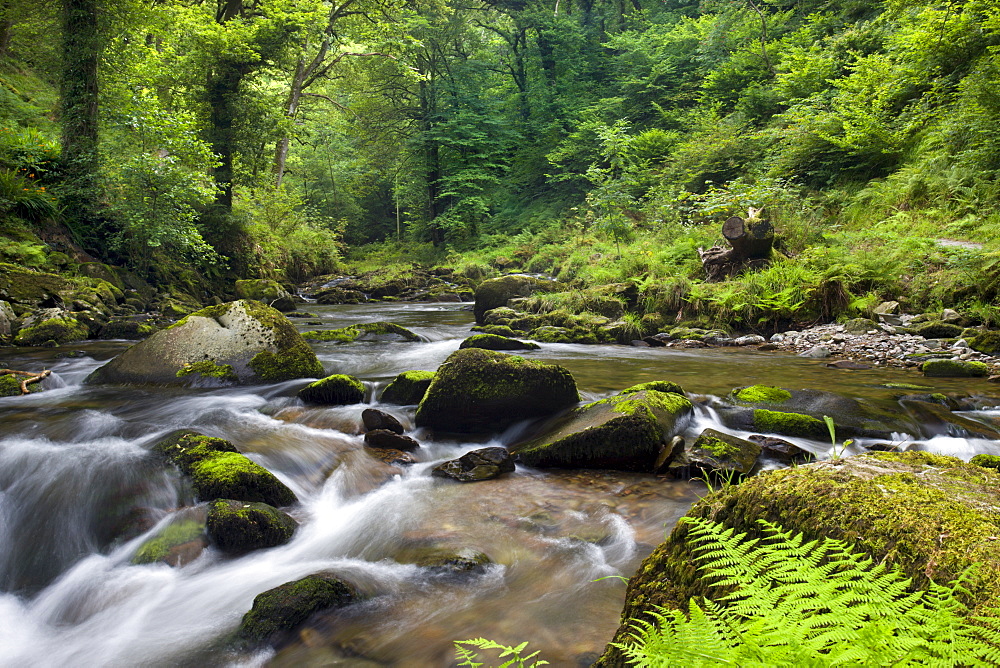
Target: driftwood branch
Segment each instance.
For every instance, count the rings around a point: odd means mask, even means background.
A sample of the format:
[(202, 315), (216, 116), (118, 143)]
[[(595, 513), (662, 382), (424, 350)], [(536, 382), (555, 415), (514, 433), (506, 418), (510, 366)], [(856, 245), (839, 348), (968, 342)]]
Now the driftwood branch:
[(31, 372), (9, 369), (0, 369), (0, 375), (15, 375), (25, 377), (19, 383), (22, 396), (29, 393), (27, 386), (31, 384), (39, 382), (51, 375), (51, 370), (44, 370), (40, 372)]

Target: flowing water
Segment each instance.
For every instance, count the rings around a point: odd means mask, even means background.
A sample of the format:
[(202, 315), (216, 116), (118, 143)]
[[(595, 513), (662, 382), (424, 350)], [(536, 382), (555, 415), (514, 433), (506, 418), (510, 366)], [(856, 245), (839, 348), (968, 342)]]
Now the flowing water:
[[(450, 666), (453, 660), (452, 640), (484, 636), (510, 645), (526, 640), (555, 666), (589, 665), (616, 629), (625, 589), (617, 575), (628, 576), (705, 490), (702, 483), (612, 472), (518, 470), (500, 479), (465, 485), (428, 476), (433, 464), (485, 445), (512, 443), (525, 425), (478, 440), (436, 440), (420, 429), (411, 433), (422, 443), (417, 464), (401, 470), (378, 462), (364, 453), (360, 406), (304, 407), (294, 396), (304, 381), (240, 388), (119, 388), (82, 386), (87, 375), (129, 342), (90, 342), (60, 349), (6, 350), (3, 367), (54, 370), (44, 393), (0, 400), (0, 666)], [(302, 525), (289, 544), (231, 559), (209, 548), (181, 567), (130, 564), (138, 546), (192, 502), (178, 473), (149, 453), (149, 447), (168, 432), (184, 428), (228, 439), (291, 486), (302, 502), (291, 511)], [(891, 405), (893, 393), (884, 382), (926, 382), (901, 370), (834, 371), (813, 360), (741, 350), (688, 350), (546, 344), (530, 357), (563, 364), (574, 373), (585, 399), (597, 398), (640, 382), (669, 378), (691, 393), (711, 397), (751, 383), (827, 389)], [(435, 370), (469, 333), (472, 315), (458, 304), (312, 307), (325, 328), (386, 319), (422, 335), (421, 343), (315, 344), (327, 372), (358, 375), (374, 396), (395, 374), (412, 369)], [(336, 573), (369, 596), (366, 601), (316, 618), (279, 649), (251, 653), (232, 648), (231, 635), (259, 592), (319, 571)], [(493, 562), (483, 572), (445, 575), (407, 563), (427, 548), (483, 551)], [(996, 443), (944, 436), (924, 440), (927, 448), (967, 458), (978, 452), (1000, 453)], [(937, 380), (934, 391), (993, 392), (984, 382)], [(689, 436), (716, 424), (709, 400), (688, 427)], [(413, 409), (381, 405), (411, 428)], [(831, 445), (797, 440), (799, 444), (823, 457)], [(989, 422), (999, 413), (978, 410), (973, 417)]]

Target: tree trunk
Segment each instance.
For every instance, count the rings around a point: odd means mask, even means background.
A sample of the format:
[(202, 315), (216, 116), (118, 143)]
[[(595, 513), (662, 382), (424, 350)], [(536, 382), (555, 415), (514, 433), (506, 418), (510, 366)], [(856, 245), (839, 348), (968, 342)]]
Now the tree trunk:
[(227, 213), (231, 210), (233, 199), (234, 120), (238, 112), (237, 101), (240, 85), (245, 75), (242, 67), (223, 60), (209, 77), (206, 88), (208, 105), (211, 110), (210, 115), (209, 141), (213, 151), (220, 160), (213, 173), (214, 180), (220, 189), (215, 202)]
[(99, 126), (98, 122), (99, 100), (98, 68), (103, 46), (98, 24), (98, 0), (63, 0), (63, 31), (62, 44), (63, 66), (61, 88), (62, 154), (68, 181), (74, 185), (74, 198), (79, 198), (77, 203), (89, 210), (94, 200), (93, 186), (98, 164)]
[(736, 216), (727, 219), (722, 225), (722, 235), (730, 244), (729, 248), (718, 246), (706, 250), (699, 248), (698, 251), (709, 282), (717, 282), (738, 274), (746, 269), (760, 267), (766, 264), (770, 256), (774, 238), (773, 225), (759, 218), (760, 211), (751, 210), (747, 219)]

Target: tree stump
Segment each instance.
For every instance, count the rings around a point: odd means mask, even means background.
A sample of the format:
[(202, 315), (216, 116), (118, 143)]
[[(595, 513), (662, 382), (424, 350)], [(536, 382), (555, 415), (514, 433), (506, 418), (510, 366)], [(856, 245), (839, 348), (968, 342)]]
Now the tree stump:
[(709, 282), (717, 282), (738, 274), (746, 269), (764, 266), (770, 257), (774, 239), (774, 229), (770, 223), (760, 218), (761, 210), (750, 209), (746, 220), (736, 215), (728, 219), (722, 224), (722, 234), (731, 247), (715, 246), (707, 250), (698, 249)]

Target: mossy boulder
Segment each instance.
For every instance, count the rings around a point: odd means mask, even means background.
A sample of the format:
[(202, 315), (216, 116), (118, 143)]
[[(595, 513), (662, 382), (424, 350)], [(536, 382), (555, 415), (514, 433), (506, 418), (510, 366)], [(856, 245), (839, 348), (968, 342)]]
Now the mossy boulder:
[(693, 468), (707, 473), (720, 472), (747, 475), (753, 471), (762, 452), (761, 446), (751, 441), (709, 428), (704, 430), (689, 447), (668, 463), (668, 471), (685, 475), (690, 478)]
[(570, 328), (551, 325), (544, 325), (530, 330), (527, 335), (530, 339), (546, 343), (564, 343), (595, 344), (601, 342), (596, 334), (589, 329), (581, 327), (576, 327)]
[(969, 462), (970, 464), (1000, 471), (1000, 456), (984, 454), (979, 454), (971, 458)]
[(488, 447), (466, 453), (454, 460), (447, 461), (434, 467), (431, 472), (433, 476), (449, 478), (461, 482), (475, 482), (497, 478), (504, 473), (514, 472), (515, 468), (514, 460), (510, 453), (503, 447)]
[(405, 548), (396, 556), (396, 560), (401, 563), (413, 564), (441, 574), (482, 573), (492, 561), (484, 552), (470, 548), (450, 549), (446, 547), (426, 546)]
[(298, 526), (297, 522), (289, 515), (268, 504), (257, 502), (248, 502), (225, 499), (217, 499), (209, 504), (206, 525), (206, 530), (210, 543), (223, 552), (231, 554), (242, 554), (250, 551), (278, 546), (289, 542)]
[(521, 275), (511, 275), (492, 279), (488, 279), (479, 284), (475, 292), (474, 314), (477, 323), (484, 324), (484, 319), (486, 312), (498, 307), (506, 306), (509, 300), (516, 297), (527, 297), (536, 292), (551, 291), (557, 287), (552, 282)]
[(651, 382), (641, 383), (622, 390), (621, 394), (629, 394), (649, 390), (654, 390), (660, 392), (673, 393), (683, 395), (687, 395), (680, 385), (671, 381), (649, 381)]
[(930, 377), (985, 377), (989, 375), (989, 367), (984, 363), (976, 361), (944, 359), (933, 359), (923, 363), (920, 368), (924, 375)]
[(913, 330), (915, 333), (928, 339), (953, 338), (960, 336), (964, 328), (957, 324), (940, 321), (930, 321), (916, 326)]
[(522, 464), (539, 467), (582, 468), (651, 471), (659, 453), (670, 439), (683, 428), (693, 409), (692, 403), (680, 394), (651, 390), (623, 393), (579, 407), (545, 427), (540, 435), (513, 448)]
[(479, 348), (489, 350), (509, 351), (516, 350), (536, 350), (540, 348), (536, 343), (523, 341), (498, 335), (485, 333), (474, 335), (464, 340), (460, 345), (460, 349), (473, 348)]
[[(924, 587), (930, 579), (943, 584), (961, 576), (971, 564), (980, 564), (965, 583), (972, 610), (983, 613), (1000, 603), (1000, 542), (994, 539), (1000, 532), (1000, 473), (952, 458), (923, 452), (869, 453), (849, 458), (766, 472), (701, 499), (688, 515), (714, 520), (754, 538), (761, 536), (759, 518), (781, 525), (785, 530), (804, 533), (806, 540), (832, 538), (846, 541), (878, 562), (898, 566), (913, 580), (913, 587)], [(625, 641), (631, 620), (650, 620), (650, 613), (658, 607), (686, 609), (689, 598), (711, 593), (693, 561), (687, 526), (680, 522), (667, 539), (643, 563), (628, 584), (622, 622), (613, 641)], [(595, 665), (604, 668), (626, 666), (621, 653), (610, 646)]]
[(139, 340), (147, 338), (159, 329), (154, 320), (147, 315), (136, 315), (132, 316), (120, 316), (111, 318), (98, 332), (97, 339), (126, 339)]
[(500, 431), (516, 421), (551, 415), (578, 403), (579, 397), (575, 381), (569, 371), (560, 366), (533, 361), (495, 351), (472, 348), (454, 352), (438, 370), (419, 406), (415, 418), (415, 425), (448, 432), (465, 433), (487, 433)]
[(874, 321), (866, 318), (856, 318), (847, 321), (844, 325), (844, 332), (850, 334), (864, 334), (872, 330), (878, 331), (880, 328), (878, 324)]
[(313, 614), (325, 610), (343, 607), (360, 599), (360, 595), (356, 589), (333, 575), (320, 573), (287, 583), (259, 594), (254, 600), (251, 610), (243, 616), (237, 635), (247, 641), (258, 643), (270, 643), (278, 639), (281, 635), (297, 628), (307, 621)]
[(315, 354), (290, 322), (278, 311), (257, 301), (241, 300), (202, 309), (193, 313), (171, 326), (134, 345), (91, 374), (85, 382), (124, 384), (189, 384), (193, 378), (191, 374), (183, 371), (193, 365), (208, 361), (216, 367), (230, 366), (236, 383), (277, 382), (297, 378), (319, 377), (323, 375), (322, 366)]
[(178, 466), (190, 479), (196, 495), (201, 500), (224, 498), (242, 501), (266, 503), (275, 506), (291, 505), (297, 501), (295, 494), (271, 473), (239, 452), (233, 444), (223, 439), (205, 436), (191, 431), (178, 431), (157, 442), (152, 449)]
[(1000, 353), (1000, 330), (989, 330), (978, 332), (967, 340), (969, 347), (975, 350), (986, 354), (993, 355)]
[(181, 511), (172, 521), (141, 544), (130, 562), (139, 565), (143, 564), (162, 563), (177, 567), (189, 563), (199, 556), (208, 545), (208, 537), (206, 533), (206, 512), (202, 506)]
[(356, 341), (397, 342), (415, 342), (420, 341), (420, 337), (411, 331), (405, 328), (390, 322), (377, 322), (356, 324), (343, 328), (328, 330), (316, 330), (304, 332), (302, 335), (305, 339), (324, 342), (331, 342), (348, 343)]
[(822, 416), (830, 416), (834, 421), (838, 436), (861, 436), (877, 438), (890, 438), (893, 432), (912, 431), (912, 425), (900, 411), (881, 407), (873, 403), (822, 390), (792, 390), (764, 385), (754, 385), (733, 389), (729, 395), (729, 401), (736, 406), (758, 409), (752, 411), (738, 410), (719, 410), (725, 425), (734, 428), (826, 440), (830, 438)]
[(364, 402), (365, 390), (363, 383), (355, 377), (343, 374), (335, 374), (309, 384), (298, 392), (298, 397), (305, 403), (327, 405), (345, 405)]
[[(0, 375), (0, 397), (21, 396), (22, 394), (20, 384), (21, 378), (12, 374)], [(29, 392), (33, 390), (33, 386), (28, 386)]]
[(235, 284), (236, 296), (240, 299), (247, 299), (261, 302), (283, 312), (290, 312), (296, 310), (296, 305), (293, 296), (276, 281), (268, 279), (251, 279), (247, 280), (237, 280)]
[(407, 371), (400, 374), (385, 387), (379, 400), (386, 404), (405, 405), (418, 405), (423, 398), (435, 375), (433, 371)]
[[(48, 317), (28, 320), (25, 325), (21, 327), (13, 340), (14, 345), (21, 346), (33, 346), (59, 345), (88, 338), (89, 334), (89, 329), (68, 312), (58, 312)], [(54, 308), (47, 311), (56, 311)]]

